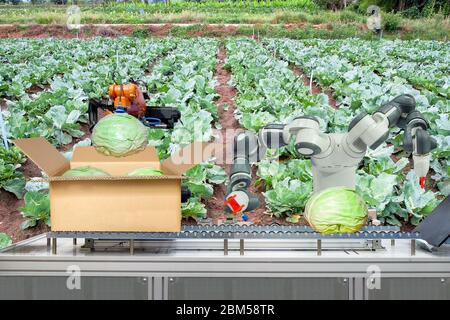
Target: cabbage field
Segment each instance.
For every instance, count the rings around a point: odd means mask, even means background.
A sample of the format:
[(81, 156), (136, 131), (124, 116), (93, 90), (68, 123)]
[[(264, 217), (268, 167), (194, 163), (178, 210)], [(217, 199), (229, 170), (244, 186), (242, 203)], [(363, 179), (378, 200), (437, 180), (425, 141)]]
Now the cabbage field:
[[(166, 38), (138, 40), (130, 38), (97, 38), (89, 40), (35, 39), (0, 39), (0, 101), (8, 139), (44, 136), (69, 157), (73, 146), (90, 143), (87, 127), (87, 98), (105, 97), (109, 85), (119, 80), (136, 82), (150, 94), (149, 105), (176, 106), (183, 116), (172, 131), (149, 130), (149, 144), (157, 147), (160, 157), (165, 159), (173, 152), (195, 140), (213, 141), (222, 127), (223, 116), (219, 111), (216, 71), (219, 49), (225, 53), (224, 69), (232, 75), (227, 85), (234, 88), (234, 116), (242, 128), (255, 131), (270, 123), (287, 122), (300, 114), (319, 117), (322, 129), (331, 132), (345, 131), (353, 117), (363, 111), (370, 113), (397, 95), (407, 93), (415, 97), (418, 109), (425, 115), (431, 126), (431, 132), (438, 142), (438, 148), (433, 151), (433, 159), (425, 190), (420, 188), (418, 178), (410, 170), (410, 159), (403, 157), (401, 132), (392, 130), (388, 143), (368, 152), (358, 171), (357, 188), (369, 207), (377, 208), (382, 222), (393, 225), (416, 224), (435, 207), (442, 198), (450, 193), (450, 45), (444, 42), (430, 41), (366, 41), (357, 39), (335, 40), (309, 40), (230, 38), (225, 39), (201, 38)], [(310, 160), (297, 157), (291, 145), (277, 151), (269, 150), (268, 157), (257, 164), (256, 187), (263, 192), (267, 214), (296, 223), (312, 191), (312, 176)], [(46, 183), (38, 182), (24, 170), (27, 158), (16, 149), (0, 147), (0, 192), (12, 193), (18, 198), (26, 197), (24, 207), (19, 208), (25, 219), (23, 228), (33, 227), (40, 220), (48, 222)], [(197, 218), (208, 216), (208, 200), (217, 195), (218, 186), (226, 182), (227, 176), (223, 166), (211, 162), (199, 165), (187, 172), (187, 184), (194, 196), (183, 207), (183, 215)], [(116, 47), (119, 52), (119, 69), (115, 69)], [(317, 92), (311, 90), (309, 83), (315, 87)], [(280, 155), (282, 161), (273, 160)]]

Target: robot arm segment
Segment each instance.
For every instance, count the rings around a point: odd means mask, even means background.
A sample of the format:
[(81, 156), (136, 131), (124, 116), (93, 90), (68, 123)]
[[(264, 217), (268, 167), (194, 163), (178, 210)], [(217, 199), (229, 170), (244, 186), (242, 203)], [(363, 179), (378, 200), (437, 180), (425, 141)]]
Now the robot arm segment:
[(247, 131), (239, 134), (234, 137), (233, 150), (233, 162), (230, 173), (230, 182), (227, 188), (225, 206), (226, 204), (226, 211), (231, 212), (234, 214), (241, 212), (251, 211), (259, 206), (259, 199), (248, 191), (252, 178), (251, 163), (258, 161), (261, 152), (259, 144), (258, 138), (254, 133)]
[(321, 132), (318, 120), (316, 118), (307, 116), (302, 116), (297, 118), (292, 122), (285, 126), (283, 133), (284, 139), (288, 143), (293, 135), (295, 138), (295, 148), (300, 155), (309, 156), (313, 156), (325, 153), (330, 150), (331, 140), (327, 135)]
[(299, 153), (306, 156), (310, 156), (318, 154), (330, 149), (331, 143), (329, 137), (320, 132), (319, 123), (316, 118), (308, 117), (298, 117), (288, 125), (278, 124), (271, 124), (260, 130), (258, 136), (249, 131), (238, 134), (234, 139), (234, 156), (230, 174), (230, 182), (227, 189), (226, 203), (226, 209), (234, 213), (250, 211), (259, 206), (259, 199), (247, 190), (251, 183), (251, 163), (257, 162), (263, 158), (266, 152), (267, 148), (276, 149), (287, 145), (294, 135), (296, 148)]
[(371, 116), (365, 113), (362, 113), (353, 119), (349, 126), (348, 135), (346, 141), (349, 151), (356, 152), (361, 152), (365, 151), (367, 147), (374, 149), (387, 140), (389, 133), (389, 129), (396, 126), (404, 130), (404, 136), (403, 143), (405, 151), (413, 153), (414, 169), (420, 179), (422, 186), (429, 168), (430, 158), (430, 153), (436, 146), (436, 142), (427, 131), (429, 127), (427, 122), (421, 113), (415, 109), (415, 99), (410, 95), (405, 94), (395, 98), (383, 106)]

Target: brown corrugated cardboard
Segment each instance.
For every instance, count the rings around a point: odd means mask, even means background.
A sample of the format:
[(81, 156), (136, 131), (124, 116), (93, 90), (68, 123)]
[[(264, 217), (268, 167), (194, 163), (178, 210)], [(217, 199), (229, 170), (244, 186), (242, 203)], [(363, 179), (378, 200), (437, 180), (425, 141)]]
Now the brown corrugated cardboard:
[(51, 177), (59, 174), (64, 172), (70, 168), (69, 161), (50, 144), (45, 138), (41, 137), (36, 138), (24, 139), (13, 140), (14, 144), (20, 149), (42, 170)]
[[(215, 145), (206, 143), (194, 143), (186, 147), (172, 157), (160, 163), (155, 149), (151, 146), (141, 152), (120, 158), (105, 156), (99, 153), (92, 147), (79, 147), (74, 150), (73, 159), (70, 163), (49, 143), (43, 138), (19, 139), (13, 142), (34, 162), (49, 175), (51, 216), (52, 231), (161, 232), (179, 232), (181, 227), (181, 176), (185, 171), (199, 163), (211, 158), (214, 154)], [(79, 167), (89, 165), (106, 171), (113, 175), (109, 177), (63, 177), (63, 173), (70, 168)], [(162, 170), (165, 175), (159, 176), (129, 177), (125, 175), (136, 168), (151, 167)]]
[(179, 179), (137, 179), (133, 180), (104, 180), (90, 181), (84, 180), (66, 181), (50, 181), (51, 213), (51, 227), (53, 231), (99, 231), (122, 232), (179, 232), (181, 227), (181, 192)]
[(208, 145), (214, 146), (214, 144), (210, 144), (202, 142), (195, 142), (180, 150), (180, 151), (169, 158), (165, 160), (161, 163), (161, 168), (164, 173), (168, 174), (172, 174), (181, 176), (185, 172), (197, 164), (202, 162), (211, 157), (214, 152), (207, 152), (210, 150), (207, 149)]

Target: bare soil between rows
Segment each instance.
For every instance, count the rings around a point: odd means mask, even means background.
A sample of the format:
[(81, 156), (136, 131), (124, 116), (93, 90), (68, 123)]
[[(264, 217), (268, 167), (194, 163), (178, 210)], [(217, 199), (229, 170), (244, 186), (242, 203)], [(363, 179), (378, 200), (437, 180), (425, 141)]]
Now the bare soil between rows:
[[(0, 38), (46, 38), (50, 37), (59, 38), (74, 38), (87, 39), (100, 36), (107, 37), (131, 36), (135, 31), (144, 32), (149, 36), (161, 37), (170, 36), (172, 30), (179, 28), (186, 28), (186, 36), (197, 37), (205, 36), (220, 37), (226, 37), (241, 34), (238, 30), (242, 27), (253, 27), (258, 28), (267, 24), (213, 24), (191, 23), (179, 23), (175, 24), (169, 23), (163, 23), (159, 24), (85, 24), (81, 26), (79, 31), (75, 29), (69, 30), (66, 25), (56, 24), (6, 24), (0, 25)], [(306, 28), (306, 23), (290, 23), (288, 24), (277, 24), (268, 26), (282, 26), (287, 30), (292, 30), (296, 28)], [(311, 26), (315, 29), (321, 29), (330, 30), (330, 24), (319, 24)]]
[[(236, 133), (243, 131), (235, 117), (236, 106), (235, 99), (237, 90), (228, 84), (231, 78), (231, 73), (224, 68), (226, 56), (226, 51), (223, 45), (219, 49), (215, 73), (215, 78), (217, 82), (216, 88), (219, 98), (216, 102), (219, 116), (219, 122), (222, 128), (215, 132), (220, 138), (217, 142), (222, 144), (226, 159), (232, 160), (233, 140)], [(273, 223), (286, 224), (286, 220), (273, 217), (267, 212), (264, 197), (262, 193), (265, 191), (264, 186), (255, 187), (255, 183), (257, 179), (255, 165), (252, 169), (252, 182), (249, 191), (257, 195), (260, 201), (260, 207), (248, 213), (249, 221), (254, 224), (269, 224)], [(214, 195), (205, 203), (208, 211), (208, 216), (216, 223), (226, 220), (227, 216), (224, 210), (224, 204), (226, 192), (226, 185), (218, 185), (214, 187)], [(227, 164), (218, 164), (230, 175), (231, 164), (228, 160)], [(224, 163), (222, 160), (218, 163)]]

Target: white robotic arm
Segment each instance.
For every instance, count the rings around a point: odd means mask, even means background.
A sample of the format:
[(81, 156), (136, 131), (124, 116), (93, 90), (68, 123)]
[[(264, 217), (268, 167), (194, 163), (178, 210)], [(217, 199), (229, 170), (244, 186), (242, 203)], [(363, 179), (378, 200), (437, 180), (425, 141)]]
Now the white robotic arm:
[[(331, 141), (327, 134), (321, 132), (318, 120), (316, 118), (307, 116), (302, 116), (296, 118), (290, 123), (277, 130), (282, 130), (281, 134), (282, 138), (282, 144), (287, 146), (293, 136), (295, 139), (295, 147), (298, 153), (305, 156), (312, 156), (324, 153), (326, 154), (330, 151)], [(278, 142), (276, 138), (277, 136), (277, 131), (273, 129), (268, 130), (265, 128), (260, 131), (259, 138), (260, 143), (266, 148), (275, 149), (281, 147), (276, 145)]]
[[(419, 177), (422, 185), (429, 168), (430, 156), (430, 151), (436, 147), (436, 141), (427, 133), (428, 125), (425, 119), (415, 108), (415, 99), (409, 95), (401, 95), (384, 105), (372, 115), (363, 112), (352, 120), (347, 133), (337, 133), (327, 134), (320, 131), (318, 119), (306, 116), (298, 117), (288, 124), (272, 124), (265, 127), (260, 131), (258, 137), (253, 133), (248, 131), (236, 136), (234, 142), (235, 162), (232, 167), (230, 182), (227, 193), (227, 208), (234, 212), (251, 210), (259, 205), (256, 197), (247, 191), (251, 178), (250, 164), (260, 160), (264, 155), (267, 148), (276, 149), (289, 144), (291, 139), (295, 139), (295, 147), (298, 153), (311, 158), (313, 167), (314, 193), (330, 187), (343, 186), (354, 188), (356, 171), (368, 148), (375, 149), (388, 138), (390, 128), (397, 126), (405, 131), (403, 143), (405, 150), (413, 154), (414, 169)], [(238, 200), (243, 202), (237, 205)]]
[(234, 156), (233, 163), (230, 174), (230, 182), (227, 189), (226, 203), (226, 210), (235, 214), (242, 212), (250, 211), (259, 206), (259, 199), (248, 191), (251, 181), (251, 164), (261, 160), (265, 155), (267, 148), (272, 149), (277, 149), (286, 145), (290, 142), (291, 136), (296, 138), (295, 144), (299, 153), (306, 156), (310, 156), (328, 151), (330, 146), (330, 139), (320, 131), (318, 120), (312, 117), (299, 117), (288, 125), (278, 124), (271, 124), (263, 128), (258, 135), (250, 131), (246, 131), (239, 134), (234, 138)]
[(350, 124), (344, 147), (351, 153), (365, 152), (366, 148), (375, 149), (388, 138), (390, 128), (397, 126), (404, 130), (404, 134), (403, 145), (405, 150), (413, 154), (414, 170), (419, 178), (422, 187), (425, 181), (425, 177), (429, 169), (430, 159), (430, 153), (436, 146), (436, 142), (427, 131), (428, 127), (428, 123), (420, 112), (415, 109), (415, 99), (410, 95), (401, 95), (384, 105), (375, 113), (371, 116), (365, 113), (363, 113), (354, 118)]

